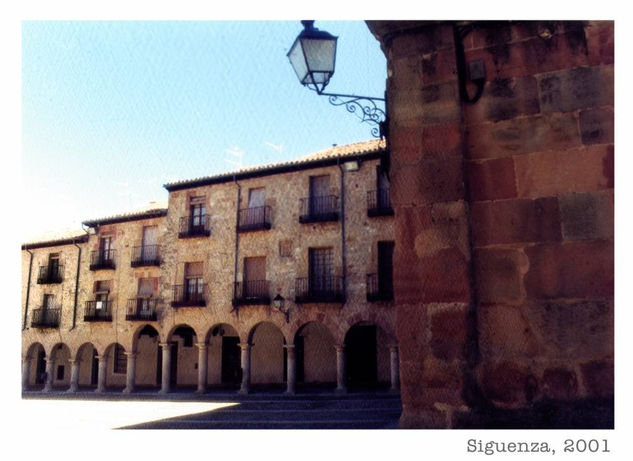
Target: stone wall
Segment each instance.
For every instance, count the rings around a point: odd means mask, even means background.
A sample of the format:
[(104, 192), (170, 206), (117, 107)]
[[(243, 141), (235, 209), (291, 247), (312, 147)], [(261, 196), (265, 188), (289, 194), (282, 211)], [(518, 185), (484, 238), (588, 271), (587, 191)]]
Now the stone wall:
[[(222, 344), (210, 336), (215, 326), (225, 324), (242, 343), (253, 342), (253, 332), (260, 329), (266, 333), (252, 348), (253, 383), (267, 383), (283, 379), (282, 344), (293, 344), (295, 336), (302, 326), (314, 321), (323, 325), (331, 336), (329, 357), (335, 357), (334, 346), (344, 344), (346, 332), (357, 322), (376, 323), (384, 333), (379, 338), (379, 378), (389, 382), (390, 370), (388, 346), (394, 344), (395, 313), (392, 302), (367, 302), (366, 297), (366, 274), (377, 272), (377, 245), (379, 241), (393, 241), (393, 217), (367, 217), (367, 191), (376, 189), (376, 170), (379, 160), (375, 157), (359, 161), (357, 171), (334, 166), (318, 167), (254, 178), (172, 191), (169, 196), (168, 211), (165, 217), (142, 217), (130, 220), (106, 220), (94, 229), (87, 243), (79, 244), (82, 248), (76, 322), (72, 329), (72, 300), (74, 296), (77, 248), (73, 246), (39, 248), (34, 250), (33, 272), (53, 252), (60, 252), (65, 269), (64, 283), (50, 288), (37, 286), (32, 279), (30, 310), (45, 290), (57, 290), (62, 301), (62, 322), (59, 329), (27, 329), (22, 332), (23, 354), (28, 356), (33, 343), (42, 343), (48, 356), (54, 344), (65, 343), (74, 358), (82, 344), (92, 343), (100, 356), (112, 351), (112, 344), (118, 343), (128, 352), (137, 352), (136, 368), (137, 384), (141, 386), (156, 386), (157, 344), (169, 341), (178, 341), (178, 385), (197, 385), (198, 342), (209, 344), (207, 377), (209, 384), (219, 384), (221, 357), (217, 348)], [(309, 196), (309, 177), (330, 174), (330, 192), (341, 198), (341, 175), (344, 174), (345, 204), (346, 303), (295, 303), (295, 279), (308, 276), (308, 250), (312, 247), (332, 247), (334, 275), (343, 276), (341, 221), (305, 224), (299, 223), (300, 199)], [(270, 283), (270, 298), (281, 293), (290, 309), (289, 323), (281, 313), (266, 305), (240, 306), (237, 310), (232, 303), (234, 282), (243, 280), (244, 257), (266, 256), (266, 276)], [(237, 203), (240, 196), (241, 207), (246, 207), (249, 188), (265, 187), (267, 205), (272, 209), (272, 229), (236, 234)], [(171, 307), (174, 285), (183, 285), (185, 263), (201, 262), (208, 295), (205, 307)], [(156, 278), (157, 321), (147, 322), (126, 320), (127, 302), (137, 295), (140, 278)], [(210, 219), (211, 236), (178, 238), (180, 219), (189, 214), (189, 198), (204, 197), (206, 212)], [(134, 247), (140, 245), (144, 226), (158, 225), (158, 241), (162, 262), (161, 266), (131, 267)], [(97, 281), (112, 281), (108, 299), (113, 302), (112, 322), (88, 322), (83, 319), (86, 302), (95, 299), (95, 286)], [(99, 238), (112, 236), (116, 269), (89, 270), (91, 252), (99, 249)], [(316, 381), (332, 380), (333, 364), (327, 362), (323, 371), (308, 363), (308, 374)], [(194, 345), (190, 348), (183, 347), (181, 338), (173, 332), (185, 324), (195, 331)], [(112, 353), (108, 353), (107, 384), (124, 387), (125, 376), (112, 373)], [(258, 354), (275, 334), (281, 339), (274, 357), (267, 353), (261, 358)], [(87, 354), (79, 370), (80, 380), (83, 384), (90, 380), (90, 365)], [(23, 302), (27, 284), (29, 254), (23, 250)], [(140, 330), (149, 323), (159, 334), (153, 339), (139, 335)], [(290, 252), (287, 256), (280, 252), (280, 242), (289, 244)]]
[[(481, 99), (472, 104), (460, 101), (454, 22), (372, 22), (368, 25), (381, 42), (388, 61), (387, 95), (389, 99), (392, 195), (395, 208), (395, 298), (397, 306), (397, 333), (400, 350), (404, 427), (447, 427), (472, 424), (478, 411), (533, 408), (546, 400), (573, 404), (613, 395), (613, 22), (487, 22), (461, 25), (474, 28), (463, 39), (465, 62), (484, 61), (486, 80)], [(604, 427), (610, 423), (584, 408), (590, 426)], [(476, 91), (474, 83), (466, 87), (472, 97)]]

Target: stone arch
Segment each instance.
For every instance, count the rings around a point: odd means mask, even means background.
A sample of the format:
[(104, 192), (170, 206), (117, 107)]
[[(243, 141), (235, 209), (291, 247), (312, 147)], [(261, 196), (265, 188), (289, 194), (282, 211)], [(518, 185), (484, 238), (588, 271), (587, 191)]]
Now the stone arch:
[(52, 362), (52, 366), (50, 369), (52, 373), (52, 379), (51, 383), (53, 388), (68, 388), (70, 383), (71, 367), (70, 361), (71, 357), (71, 352), (69, 346), (64, 343), (56, 343), (51, 350), (49, 358)]
[(268, 387), (277, 387), (285, 382), (287, 370), (287, 361), (286, 350), (284, 347), (286, 340), (282, 330), (276, 325), (270, 322), (261, 322), (252, 327), (249, 333), (250, 355), (250, 384)]
[(227, 323), (217, 323), (209, 328), (205, 341), (207, 345), (207, 384), (213, 387), (225, 387), (234, 388), (239, 386), (241, 379), (241, 354), (239, 344), (241, 340), (239, 333), (236, 328)]
[(335, 342), (334, 337), (326, 325), (317, 321), (309, 321), (300, 326), (295, 333), (293, 342), (295, 347), (296, 373), (296, 380), (299, 385), (303, 384), (311, 386), (331, 386), (336, 384), (337, 375)]
[(127, 357), (125, 354), (126, 350), (119, 342), (108, 344), (104, 351), (104, 355), (106, 362), (105, 385), (106, 388), (119, 389), (123, 389), (126, 383), (127, 365)]
[(200, 336), (197, 333), (194, 328), (187, 324), (178, 324), (173, 327), (167, 336), (167, 341), (171, 346), (171, 357), (170, 386), (173, 388), (193, 388), (197, 385), (198, 375), (198, 353), (196, 345)]
[(75, 358), (78, 364), (78, 386), (85, 388), (96, 388), (98, 381), (98, 349), (90, 342), (84, 342), (77, 350)]
[(27, 364), (26, 376), (25, 378), (24, 385), (26, 389), (32, 389), (43, 388), (45, 383), (46, 361), (46, 351), (43, 345), (39, 342), (34, 342), (28, 347), (24, 359)]
[(357, 388), (370, 388), (381, 387), (389, 383), (391, 377), (390, 352), (389, 348), (393, 342), (391, 337), (380, 323), (369, 321), (357, 321), (347, 331), (344, 339), (345, 353), (345, 375), (346, 385), (352, 389)]
[(143, 324), (138, 327), (133, 335), (132, 341), (133, 349), (136, 354), (135, 371), (135, 387), (142, 388), (156, 388), (160, 386), (162, 373), (162, 350), (159, 345), (161, 342), (160, 335), (157, 329), (150, 324)]

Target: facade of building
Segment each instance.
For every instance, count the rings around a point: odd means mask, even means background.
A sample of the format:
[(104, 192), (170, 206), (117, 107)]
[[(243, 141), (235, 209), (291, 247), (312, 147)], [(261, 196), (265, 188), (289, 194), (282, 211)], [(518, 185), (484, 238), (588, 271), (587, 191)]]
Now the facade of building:
[(387, 59), (388, 136), (395, 239), (394, 268), (397, 337), (400, 353), (402, 427), (613, 427), (614, 382), (614, 23), (610, 21), (367, 21), (369, 29), (379, 41)]
[(167, 184), (168, 204), (133, 213), (85, 221), (85, 232), (22, 245), (23, 289), (23, 389), (120, 390), (154, 389), (162, 393), (178, 388), (198, 389), (233, 388), (244, 393), (256, 387), (282, 388), (291, 393), (303, 388), (324, 387), (340, 391), (368, 386), (398, 389), (399, 380), (393, 297), (392, 257), (394, 249), (393, 219), (387, 178), (381, 165), (385, 156), (384, 142), (374, 141), (333, 148), (293, 162), (240, 170), (233, 173)]

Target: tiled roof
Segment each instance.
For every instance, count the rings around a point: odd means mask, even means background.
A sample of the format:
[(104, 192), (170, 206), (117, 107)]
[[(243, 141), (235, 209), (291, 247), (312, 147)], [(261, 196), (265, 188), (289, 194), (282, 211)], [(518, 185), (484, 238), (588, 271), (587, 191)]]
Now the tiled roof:
[(67, 244), (74, 240), (79, 241), (87, 238), (86, 232), (82, 229), (75, 229), (73, 230), (51, 231), (29, 239), (29, 241), (22, 244), (23, 247), (36, 247), (51, 246), (63, 244)]
[(310, 167), (310, 165), (329, 160), (334, 160), (339, 158), (354, 157), (378, 153), (386, 148), (386, 142), (381, 139), (366, 141), (340, 146), (336, 146), (289, 161), (243, 168), (216, 175), (178, 181), (165, 184), (164, 187), (168, 190), (182, 189), (212, 183), (216, 183), (252, 175), (256, 172), (260, 177), (269, 174), (274, 174), (282, 169), (289, 169), (293, 167)]
[(94, 227), (95, 225), (127, 221), (162, 216), (167, 214), (167, 202), (150, 202), (149, 204), (139, 209), (129, 212), (113, 215), (106, 217), (86, 220), (82, 223), (87, 226)]

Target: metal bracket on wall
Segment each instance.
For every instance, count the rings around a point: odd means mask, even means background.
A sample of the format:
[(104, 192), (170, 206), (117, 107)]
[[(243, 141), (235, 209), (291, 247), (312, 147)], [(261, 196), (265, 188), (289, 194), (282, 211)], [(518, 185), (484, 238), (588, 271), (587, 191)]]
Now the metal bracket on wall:
[[(483, 61), (479, 60), (468, 63), (468, 70), (467, 68), (464, 48), (463, 43), (464, 38), (474, 29), (474, 25), (468, 25), (462, 26), (456, 25), (453, 30), (456, 54), (456, 60), (459, 85), (460, 97), (463, 102), (474, 104), (479, 100), (483, 93), (485, 82), (485, 66)], [(476, 85), (476, 92), (474, 96), (470, 97), (466, 86), (468, 81)]]

